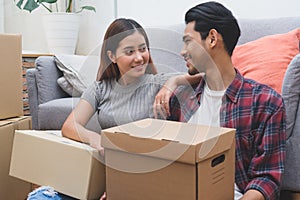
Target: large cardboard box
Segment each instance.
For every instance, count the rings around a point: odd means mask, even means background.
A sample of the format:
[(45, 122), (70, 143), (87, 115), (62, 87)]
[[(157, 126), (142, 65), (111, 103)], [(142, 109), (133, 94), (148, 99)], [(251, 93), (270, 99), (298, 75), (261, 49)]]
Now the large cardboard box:
[(31, 189), (31, 184), (22, 180), (9, 176), (9, 169), (10, 165), (13, 141), (15, 130), (20, 129), (31, 129), (31, 117), (27, 116), (13, 118), (6, 120), (0, 120), (0, 178), (0, 199), (11, 200), (21, 200), (26, 198)]
[(11, 175), (38, 185), (49, 185), (59, 192), (80, 199), (99, 199), (105, 190), (105, 166), (102, 164), (103, 160), (98, 151), (88, 145), (63, 137), (57, 133), (60, 131), (41, 131), (25, 130), (15, 132), (10, 170), (10, 175)]
[(23, 99), (22, 90), (23, 92), (22, 83), (22, 52), (21, 35), (15, 34), (0, 34), (0, 58), (1, 62), (0, 69), (0, 92), (1, 96), (0, 105), (0, 119), (9, 118), (23, 115), (23, 104), (22, 97)]
[(135, 122), (103, 130), (102, 133), (102, 145), (105, 149), (106, 173), (106, 184), (107, 196), (109, 200), (162, 199), (160, 200), (175, 199), (202, 200), (232, 200), (234, 192), (235, 144), (235, 129), (221, 128), (216, 128), (162, 120), (150, 119), (146, 119)]

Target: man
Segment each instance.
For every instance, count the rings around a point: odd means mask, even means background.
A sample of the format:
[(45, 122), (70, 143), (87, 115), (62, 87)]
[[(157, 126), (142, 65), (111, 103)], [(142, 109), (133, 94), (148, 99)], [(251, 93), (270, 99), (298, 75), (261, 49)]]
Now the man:
[[(229, 10), (222, 5), (216, 2), (206, 2), (198, 5), (188, 10), (185, 16), (186, 26), (183, 37), (184, 46), (181, 53), (187, 64), (189, 74), (201, 73), (206, 74), (200, 79), (200, 83), (192, 87), (185, 86), (177, 90), (170, 103), (170, 114), (169, 119), (172, 120), (215, 126), (227, 127), (236, 129), (236, 148), (235, 199), (252, 200), (257, 200), (264, 199), (268, 200), (279, 199), (281, 175), (284, 169), (286, 129), (285, 118), (285, 109), (281, 96), (268, 86), (256, 82), (245, 78), (234, 68), (231, 60), (231, 56), (240, 35), (240, 30), (237, 21)], [(156, 99), (156, 103), (161, 103), (159, 95)]]

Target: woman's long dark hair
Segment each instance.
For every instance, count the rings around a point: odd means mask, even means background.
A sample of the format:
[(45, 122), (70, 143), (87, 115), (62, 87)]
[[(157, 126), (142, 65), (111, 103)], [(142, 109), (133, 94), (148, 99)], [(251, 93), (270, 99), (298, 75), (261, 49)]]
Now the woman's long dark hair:
[(135, 21), (131, 19), (119, 18), (112, 22), (108, 28), (104, 37), (104, 40), (102, 45), (100, 66), (98, 70), (97, 81), (100, 81), (105, 79), (120, 78), (120, 72), (117, 65), (112, 62), (107, 55), (107, 51), (111, 51), (114, 55), (115, 54), (121, 40), (128, 36), (133, 34), (137, 31), (142, 34), (146, 42), (147, 47), (149, 52), (149, 61), (148, 65), (146, 69), (146, 73), (156, 74), (157, 72), (152, 60), (149, 49), (149, 40), (145, 31), (140, 24)]

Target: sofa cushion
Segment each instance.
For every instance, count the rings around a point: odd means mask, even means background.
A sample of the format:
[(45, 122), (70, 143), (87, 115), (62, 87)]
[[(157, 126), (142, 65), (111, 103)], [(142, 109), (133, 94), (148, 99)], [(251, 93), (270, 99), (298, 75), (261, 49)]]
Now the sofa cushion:
[(71, 97), (67, 98), (62, 98), (53, 100), (39, 105), (38, 113), (38, 117), (39, 129), (42, 130), (46, 130), (44, 129), (51, 130), (60, 130), (65, 120), (77, 103), (79, 98), (74, 98)]
[(262, 38), (237, 46), (234, 51), (232, 56), (232, 60), (234, 65), (245, 77), (253, 79), (259, 82), (263, 83), (272, 87), (281, 94), (282, 83), (284, 75), (288, 65), (294, 56), (299, 53), (300, 27), (284, 34), (279, 34), (262, 37)]
[[(77, 104), (80, 98), (76, 97), (69, 97), (67, 98), (62, 98), (53, 100), (39, 105), (38, 116), (38, 129), (41, 130), (61, 130), (63, 124), (66, 119), (73, 109)], [(101, 129), (99, 122), (98, 123), (97, 113), (94, 114), (94, 115), (89, 121), (86, 126), (87, 129), (100, 133)]]

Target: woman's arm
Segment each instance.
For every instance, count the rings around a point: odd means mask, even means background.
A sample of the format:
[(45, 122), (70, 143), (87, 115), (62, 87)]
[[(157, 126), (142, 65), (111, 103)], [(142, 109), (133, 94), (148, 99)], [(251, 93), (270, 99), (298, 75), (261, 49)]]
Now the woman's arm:
[(102, 152), (104, 150), (101, 146), (101, 138), (100, 134), (89, 130), (85, 128), (85, 126), (94, 113), (94, 111), (91, 105), (86, 100), (80, 99), (80, 101), (67, 118), (63, 125), (62, 130), (62, 135), (71, 139), (85, 143), (86, 143)]
[(202, 74), (191, 75), (187, 74), (182, 74), (180, 75), (174, 76), (168, 79), (157, 94), (154, 101), (153, 105), (153, 109), (154, 117), (157, 118), (159, 114), (160, 115), (165, 119), (170, 115), (169, 110), (169, 102), (172, 95), (176, 88), (180, 85), (192, 85), (198, 83), (202, 75)]

